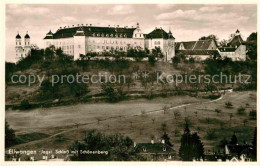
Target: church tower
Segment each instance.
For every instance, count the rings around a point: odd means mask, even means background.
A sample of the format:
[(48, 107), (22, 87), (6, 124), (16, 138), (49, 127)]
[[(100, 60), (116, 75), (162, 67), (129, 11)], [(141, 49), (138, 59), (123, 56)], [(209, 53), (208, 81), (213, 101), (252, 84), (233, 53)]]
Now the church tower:
[(30, 41), (30, 36), (28, 34), (28, 30), (26, 34), (24, 37), (24, 52), (26, 56), (27, 56), (30, 50), (31, 50)]
[(23, 51), (24, 53), (23, 49), (21, 36), (19, 35), (19, 31), (18, 34), (17, 34), (15, 39), (16, 43), (15, 49), (16, 53), (15, 59), (17, 60), (17, 61), (23, 57), (24, 57), (24, 55)]

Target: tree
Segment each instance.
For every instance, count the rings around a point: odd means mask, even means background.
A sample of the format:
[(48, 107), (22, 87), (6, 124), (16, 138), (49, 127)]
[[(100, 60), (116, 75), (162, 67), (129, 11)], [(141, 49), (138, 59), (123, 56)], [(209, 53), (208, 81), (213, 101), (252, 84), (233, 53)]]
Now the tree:
[(173, 146), (170, 141), (170, 139), (167, 133), (165, 131), (161, 138), (165, 141), (165, 144), (169, 145), (171, 148)]
[(235, 134), (235, 132), (232, 136), (230, 143), (231, 144), (236, 145), (238, 142), (237, 138)]
[(15, 134), (15, 131), (11, 128), (10, 127), (7, 121), (5, 121), (5, 146), (6, 148), (12, 146), (16, 144), (17, 142)]
[(252, 32), (254, 33), (251, 33), (247, 39), (246, 43), (247, 47), (247, 51), (248, 51), (247, 53), (248, 57), (252, 60), (257, 60), (257, 32)]
[(221, 140), (218, 146), (221, 148), (223, 148), (229, 143), (227, 139), (225, 138)]
[(198, 133), (194, 133), (193, 135), (192, 133), (192, 144), (193, 142), (191, 149), (191, 150), (193, 153), (193, 158), (195, 158), (195, 160), (200, 160), (201, 158), (204, 159), (204, 146), (200, 139), (200, 137), (196, 134)]
[(212, 39), (216, 41), (218, 41), (218, 37), (215, 35), (212, 34), (207, 36), (202, 36), (202, 37), (198, 39), (200, 40), (207, 40)]
[(219, 44), (219, 47), (227, 47), (227, 45), (229, 41), (225, 39), (221, 40), (218, 44)]
[(257, 159), (257, 127), (255, 127), (254, 134), (252, 142), (253, 148), (253, 154), (256, 161)]
[(199, 136), (195, 133), (191, 134), (189, 128), (188, 124), (186, 123), (184, 131), (184, 133), (181, 138), (181, 145), (179, 151), (179, 155), (182, 161), (191, 161), (194, 159), (198, 160), (202, 158), (204, 158), (204, 147), (202, 142), (201, 141)]
[[(72, 144), (68, 149), (76, 151), (75, 150), (79, 151), (74, 155), (69, 158), (73, 161), (127, 161), (140, 160), (144, 160), (144, 158), (138, 155), (135, 150), (132, 139), (118, 135), (113, 135), (107, 136), (100, 133), (98, 133), (93, 130), (88, 133), (88, 134), (83, 143), (81, 143), (77, 141)], [(95, 151), (99, 152), (103, 151), (105, 153), (101, 154), (83, 154), (79, 152), (81, 151)]]

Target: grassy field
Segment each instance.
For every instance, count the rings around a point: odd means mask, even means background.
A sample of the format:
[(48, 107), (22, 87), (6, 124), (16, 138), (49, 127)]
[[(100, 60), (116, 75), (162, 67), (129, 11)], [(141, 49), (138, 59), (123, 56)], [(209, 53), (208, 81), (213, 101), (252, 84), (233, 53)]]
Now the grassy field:
[[(245, 91), (243, 92), (236, 92), (228, 93), (220, 100), (213, 102), (209, 100), (196, 98), (188, 96), (176, 96), (165, 98), (156, 98), (151, 100), (143, 99), (124, 101), (117, 103), (97, 103), (79, 104), (71, 106), (64, 106), (48, 108), (40, 108), (28, 111), (10, 110), (6, 110), (6, 119), (10, 125), (16, 132), (17, 135), (35, 133), (43, 133), (51, 136), (16, 146), (21, 149), (46, 149), (67, 148), (74, 140), (83, 140), (87, 131), (94, 129), (106, 134), (114, 134), (116, 133), (131, 137), (135, 142), (149, 142), (153, 136), (156, 142), (159, 141), (162, 134), (162, 123), (166, 124), (166, 130), (170, 137), (171, 141), (174, 145), (174, 149), (178, 151), (180, 144), (180, 139), (183, 132), (183, 126), (185, 118), (189, 119), (191, 126), (190, 128), (192, 132), (197, 132), (201, 138), (206, 150), (211, 150), (216, 147), (221, 139), (225, 138), (229, 140), (235, 131), (240, 143), (244, 141), (251, 142), (253, 135), (254, 128), (256, 125), (256, 120), (249, 120), (248, 114), (252, 109), (256, 109), (256, 91)], [(246, 115), (237, 115), (237, 109), (242, 106), (246, 108)], [(229, 109), (224, 106), (227, 101), (233, 103), (233, 108)], [(207, 133), (214, 131), (215, 135), (209, 140)], [(165, 112), (161, 109), (165, 106), (172, 108)], [(180, 115), (175, 119), (174, 114), (177, 110)], [(215, 109), (221, 110), (221, 113), (216, 113)], [(234, 116), (230, 120), (230, 113)], [(246, 125), (242, 122), (247, 119)]]

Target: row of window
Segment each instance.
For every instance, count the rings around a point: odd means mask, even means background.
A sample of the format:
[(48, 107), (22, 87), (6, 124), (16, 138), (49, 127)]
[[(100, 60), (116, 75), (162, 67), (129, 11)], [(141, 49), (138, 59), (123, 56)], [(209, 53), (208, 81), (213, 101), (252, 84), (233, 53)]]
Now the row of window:
[[(99, 43), (103, 44), (107, 43), (108, 44), (115, 44), (113, 43), (118, 44), (131, 44), (128, 42), (124, 41), (120, 41), (120, 42), (116, 40), (115, 41), (113, 40), (101, 40), (103, 41), (97, 40), (97, 42), (94, 40), (93, 39), (92, 43), (98, 43), (99, 45)], [(138, 43), (142, 45), (144, 43), (141, 41)], [(132, 44), (138, 44), (136, 41)]]
[(122, 37), (126, 38), (128, 36), (125, 34), (114, 34), (116, 35), (110, 34), (111, 35), (107, 34), (105, 36), (102, 32), (101, 34), (97, 33), (98, 34), (93, 33), (93, 37), (97, 36), (98, 37), (117, 37), (124, 38)]

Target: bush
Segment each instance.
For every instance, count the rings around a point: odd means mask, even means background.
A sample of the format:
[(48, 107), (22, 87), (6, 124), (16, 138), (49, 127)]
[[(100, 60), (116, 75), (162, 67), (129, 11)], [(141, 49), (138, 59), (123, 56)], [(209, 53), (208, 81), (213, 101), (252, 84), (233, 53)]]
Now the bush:
[(241, 107), (237, 109), (237, 114), (240, 115), (244, 115), (245, 113), (245, 108)]
[(217, 109), (215, 109), (215, 112), (218, 114), (222, 112), (221, 110)]
[(25, 99), (21, 101), (21, 109), (26, 110), (26, 109), (30, 109), (31, 107), (31, 105), (28, 100)]
[(231, 102), (226, 102), (225, 104), (226, 108), (230, 109), (234, 107), (233, 106)]
[(252, 120), (256, 120), (257, 115), (256, 110), (251, 110), (249, 113), (249, 119)]
[(214, 129), (209, 129), (206, 133), (206, 139), (208, 140), (212, 140), (216, 138), (216, 134)]

